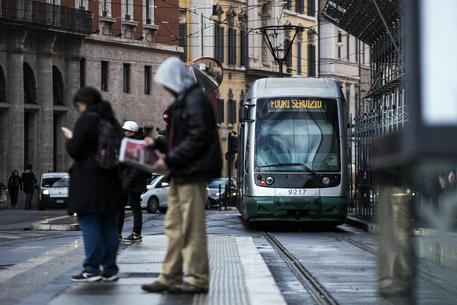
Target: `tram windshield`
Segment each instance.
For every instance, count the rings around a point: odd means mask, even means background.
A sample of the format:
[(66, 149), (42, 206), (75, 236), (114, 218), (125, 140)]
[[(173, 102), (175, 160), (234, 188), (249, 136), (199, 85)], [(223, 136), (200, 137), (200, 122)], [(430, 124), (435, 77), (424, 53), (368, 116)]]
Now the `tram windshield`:
[(255, 172), (279, 172), (332, 172), (340, 170), (338, 114), (337, 100), (327, 99), (299, 98), (288, 98), (261, 99), (257, 100), (255, 143)]

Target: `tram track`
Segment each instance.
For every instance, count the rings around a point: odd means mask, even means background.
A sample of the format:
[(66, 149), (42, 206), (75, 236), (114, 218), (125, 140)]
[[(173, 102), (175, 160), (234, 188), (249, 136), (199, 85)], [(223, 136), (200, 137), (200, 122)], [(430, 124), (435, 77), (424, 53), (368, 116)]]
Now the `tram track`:
[[(348, 233), (352, 233), (341, 228), (337, 228), (334, 232), (338, 235), (334, 237), (338, 239), (338, 240), (342, 240), (370, 254), (376, 256), (378, 251), (372, 247), (345, 235), (341, 231)], [(449, 286), (446, 282), (438, 278), (432, 274), (428, 272), (422, 270), (416, 269), (416, 273), (424, 280), (452, 294), (457, 295), (457, 289)]]
[(331, 295), (311, 273), (300, 262), (297, 258), (293, 256), (281, 242), (272, 234), (268, 232), (264, 233), (266, 239), (277, 254), (282, 258), (289, 268), (294, 274), (299, 281), (308, 291), (317, 304), (322, 305), (337, 305), (339, 304)]

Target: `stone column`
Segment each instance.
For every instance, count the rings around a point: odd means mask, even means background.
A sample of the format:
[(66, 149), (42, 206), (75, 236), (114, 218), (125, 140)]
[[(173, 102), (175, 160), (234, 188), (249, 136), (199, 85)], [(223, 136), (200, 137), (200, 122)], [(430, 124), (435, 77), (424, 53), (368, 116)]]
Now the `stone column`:
[(10, 104), (8, 119), (9, 132), (8, 133), (7, 171), (8, 173), (15, 169), (22, 171), (24, 168), (24, 77), (23, 73), (24, 51), (24, 46), (27, 35), (25, 31), (9, 31), (5, 34), (7, 42), (7, 99)]
[(39, 137), (40, 141), (39, 150), (39, 163), (36, 167), (37, 173), (43, 173), (53, 169), (53, 162), (54, 154), (53, 147), (54, 133), (53, 122), (54, 118), (53, 101), (53, 74), (52, 72), (53, 60), (52, 60), (55, 38), (54, 34), (49, 36), (40, 36), (40, 46), (38, 50), (37, 63), (37, 103), (41, 106), (40, 117), (40, 124)]
[[(81, 55), (82, 41), (75, 41), (68, 45), (66, 52), (65, 63), (65, 105), (69, 108), (66, 117), (66, 124), (68, 128), (73, 129), (76, 121), (79, 115), (74, 107), (73, 102), (73, 98), (76, 93), (80, 87), (80, 65)], [(72, 162), (68, 155), (66, 155), (65, 165), (69, 166)]]

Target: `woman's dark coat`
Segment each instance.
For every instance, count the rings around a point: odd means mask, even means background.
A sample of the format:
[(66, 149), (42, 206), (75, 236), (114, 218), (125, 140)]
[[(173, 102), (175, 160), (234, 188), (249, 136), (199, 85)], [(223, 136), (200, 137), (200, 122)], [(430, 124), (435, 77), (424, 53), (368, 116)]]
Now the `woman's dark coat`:
[(121, 182), (118, 168), (108, 170), (99, 168), (95, 160), (95, 155), (97, 150), (98, 132), (100, 117), (89, 113), (95, 111), (89, 108), (77, 121), (73, 133), (73, 138), (66, 142), (66, 147), (69, 154), (75, 161), (70, 170), (70, 179), (68, 209), (69, 213), (97, 213), (114, 212), (118, 210), (120, 206), (121, 188)]

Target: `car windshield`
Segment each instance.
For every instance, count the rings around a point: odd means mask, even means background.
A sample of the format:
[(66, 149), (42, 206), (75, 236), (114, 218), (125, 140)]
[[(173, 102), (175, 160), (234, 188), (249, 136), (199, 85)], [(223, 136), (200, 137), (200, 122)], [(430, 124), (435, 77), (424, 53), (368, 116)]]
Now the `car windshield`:
[(220, 184), (221, 188), (225, 188), (227, 181), (226, 179), (216, 179), (214, 180), (213, 180), (208, 183), (208, 187), (214, 189), (220, 188), (219, 187)]
[(48, 178), (43, 178), (42, 181), (42, 187), (50, 188), (53, 187), (68, 187), (69, 185), (69, 177), (50, 177)]
[(255, 171), (317, 172), (340, 171), (338, 114), (337, 101), (330, 99), (289, 98), (273, 99), (259, 99), (257, 103), (255, 150)]

